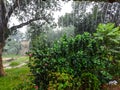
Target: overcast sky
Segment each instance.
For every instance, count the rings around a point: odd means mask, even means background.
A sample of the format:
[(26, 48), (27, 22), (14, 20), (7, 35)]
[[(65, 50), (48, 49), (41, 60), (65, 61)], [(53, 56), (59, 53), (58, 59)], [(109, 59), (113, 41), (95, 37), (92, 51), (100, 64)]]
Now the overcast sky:
[(61, 11), (58, 11), (54, 13), (55, 15), (54, 14), (55, 20), (55, 22), (57, 22), (59, 17), (63, 15), (65, 15), (65, 13), (70, 13), (72, 10), (72, 5), (71, 7), (72, 1), (70, 1), (66, 3), (61, 3), (62, 8)]

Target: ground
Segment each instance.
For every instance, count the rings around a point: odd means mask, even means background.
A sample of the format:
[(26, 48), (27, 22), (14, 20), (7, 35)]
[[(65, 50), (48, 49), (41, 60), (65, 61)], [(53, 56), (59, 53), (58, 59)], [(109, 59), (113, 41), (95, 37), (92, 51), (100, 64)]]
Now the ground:
[(21, 83), (23, 83), (23, 81), (27, 82), (26, 81), (30, 72), (29, 73), (29, 69), (27, 65), (29, 58), (28, 60), (28, 56), (13, 56), (9, 55), (11, 56), (3, 56), (3, 63), (6, 74), (6, 76), (4, 77), (0, 77), (0, 90), (15, 90), (13, 88), (17, 86)]
[(24, 67), (18, 68), (7, 69), (5, 70), (7, 75), (4, 77), (0, 77), (0, 90), (16, 90), (14, 88), (18, 86), (19, 86), (19, 84), (26, 82), (28, 77), (29, 72), (29, 68), (26, 66), (22, 66)]
[(20, 67), (27, 64), (29, 59), (27, 56), (4, 56), (3, 59), (3, 65), (5, 69), (15, 68)]

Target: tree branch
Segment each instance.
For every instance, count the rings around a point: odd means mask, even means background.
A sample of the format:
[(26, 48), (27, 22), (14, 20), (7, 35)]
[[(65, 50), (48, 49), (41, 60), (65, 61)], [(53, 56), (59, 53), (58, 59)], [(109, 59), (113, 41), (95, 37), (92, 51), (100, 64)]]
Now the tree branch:
[(13, 12), (18, 6), (18, 2), (23, 0), (16, 0), (12, 6), (10, 7), (8, 12), (6, 16), (6, 21), (8, 22), (9, 19)]
[(34, 21), (40, 20), (41, 19), (45, 19), (43, 18), (33, 18), (35, 19), (31, 19), (28, 21), (15, 26), (13, 26), (9, 29), (12, 31), (13, 31), (24, 26), (29, 24)]

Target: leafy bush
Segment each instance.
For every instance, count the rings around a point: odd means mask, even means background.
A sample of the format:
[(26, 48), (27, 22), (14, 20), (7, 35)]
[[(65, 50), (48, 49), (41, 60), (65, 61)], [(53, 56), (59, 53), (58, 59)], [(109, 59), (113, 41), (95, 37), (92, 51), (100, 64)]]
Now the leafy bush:
[(64, 90), (68, 88), (72, 87), (72, 83), (73, 77), (70, 75), (65, 73), (53, 72), (49, 74), (49, 78), (51, 79), (49, 82), (49, 87), (47, 87), (51, 90), (57, 90), (55, 89), (60, 90)]
[(120, 66), (119, 68), (120, 64), (119, 62), (120, 58), (120, 27), (115, 27), (115, 24), (113, 23), (110, 23), (106, 24), (99, 24), (97, 30), (95, 34), (94, 32), (94, 36), (97, 41), (98, 41), (102, 48), (103, 46), (107, 53), (106, 59), (107, 57), (111, 62), (112, 65), (111, 66), (109, 69), (109, 71), (112, 75), (117, 76), (119, 76), (120, 74), (120, 72), (115, 72), (120, 70)]
[(81, 76), (81, 80), (82, 86), (81, 84), (82, 88), (84, 88), (86, 90), (101, 90), (99, 89), (100, 83), (100, 82), (96, 76), (90, 73), (83, 73)]
[[(75, 36), (77, 37), (71, 37), (67, 38), (66, 36), (63, 36), (60, 40), (55, 42), (52, 47), (49, 47), (49, 43), (45, 43), (48, 41), (44, 38), (44, 39), (37, 38), (37, 39), (33, 41), (33, 46), (30, 53), (29, 52), (30, 60), (29, 67), (31, 68), (31, 72), (35, 75), (35, 79), (34, 82), (40, 89), (46, 90), (51, 87), (52, 88), (58, 89), (58, 87), (62, 90), (63, 88), (63, 90), (67, 87), (69, 87), (74, 90), (79, 90), (83, 86), (81, 86), (84, 79), (86, 80), (85, 84), (86, 83), (88, 83), (87, 81), (91, 81), (92, 79), (93, 83), (89, 82), (89, 86), (89, 90), (98, 90), (100, 85), (100, 83), (105, 83), (112, 79), (113, 75), (112, 77), (113, 73), (111, 67), (113, 67), (117, 64), (113, 64), (113, 60), (110, 59), (109, 54), (110, 53), (111, 53), (110, 49), (113, 47), (109, 47), (109, 44), (102, 43), (106, 41), (106, 39), (105, 38), (101, 39), (101, 37), (99, 37), (104, 35), (98, 35), (100, 30), (103, 30), (102, 27), (105, 28), (104, 25), (99, 27), (98, 28), (97, 32), (93, 35), (86, 32), (83, 33), (85, 34), (80, 35)], [(71, 77), (73, 78), (66, 79), (66, 77)], [(113, 51), (112, 54), (110, 54), (111, 57), (113, 57)], [(116, 42), (113, 42), (113, 44), (114, 46)], [(51, 72), (53, 74), (50, 76)], [(105, 47), (108, 46), (109, 48)], [(67, 81), (67, 84), (64, 84), (66, 83)], [(69, 82), (70, 86), (68, 84)], [(53, 86), (53, 87), (50, 86), (54, 85)], [(88, 75), (88, 79), (87, 77)], [(61, 78), (62, 76), (62, 80)], [(55, 79), (55, 83), (54, 81)]]
[(111, 23), (107, 23), (109, 24), (99, 24), (97, 30), (96, 34), (95, 32), (94, 35), (95, 39), (97, 39), (100, 44), (105, 47), (105, 48), (108, 53), (109, 51), (108, 56), (109, 59), (114, 61), (115, 63), (118, 59), (119, 61), (120, 56), (119, 58), (120, 54), (120, 27), (115, 27), (115, 24)]
[(32, 82), (30, 81), (25, 81), (20, 83), (12, 89), (16, 90), (36, 90), (36, 89)]

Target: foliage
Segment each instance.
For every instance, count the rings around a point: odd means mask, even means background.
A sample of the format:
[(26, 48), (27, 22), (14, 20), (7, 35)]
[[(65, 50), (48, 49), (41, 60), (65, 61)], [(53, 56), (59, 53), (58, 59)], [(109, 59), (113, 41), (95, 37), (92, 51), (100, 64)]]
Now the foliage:
[(95, 32), (94, 34), (95, 38), (99, 41), (97, 42), (100, 42), (101, 45), (105, 47), (105, 48), (108, 53), (109, 51), (108, 56), (109, 59), (114, 61), (114, 63), (118, 62), (118, 61), (120, 57), (119, 58), (120, 54), (120, 27), (115, 27), (115, 24), (111, 23), (107, 23), (109, 24), (99, 24), (97, 30), (96, 34)]
[(72, 26), (64, 27), (63, 27), (54, 31), (55, 30), (51, 30), (47, 32), (49, 33), (46, 33), (48, 40), (49, 41), (53, 42), (59, 40), (65, 33), (67, 37), (75, 36), (74, 35), (74, 28), (75, 30), (74, 26), (70, 25)]
[[(74, 26), (72, 26), (61, 28), (61, 30), (57, 29), (58, 30), (51, 30), (54, 29), (46, 26), (45, 28), (44, 26), (40, 28), (45, 30), (45, 32), (41, 32), (38, 27), (40, 26), (36, 24), (37, 27), (33, 30), (33, 32), (30, 30), (28, 30), (28, 35), (32, 35), (27, 37), (29, 37), (30, 40), (31, 38), (31, 42), (29, 42), (33, 45), (29, 47), (34, 47), (35, 43), (36, 43), (40, 42), (38, 43), (44, 42), (40, 40), (45, 40), (45, 43), (49, 44), (49, 47), (51, 47), (55, 41), (58, 41), (62, 36), (66, 34), (67, 38), (72, 37), (70, 36), (74, 36)], [(30, 29), (32, 29), (31, 27)], [(50, 29), (47, 29), (48, 28)], [(32, 32), (29, 32), (30, 31)]]
[(46, 24), (41, 26), (38, 22), (37, 24), (31, 24), (31, 25), (28, 30), (26, 34), (28, 39), (32, 39), (33, 40), (38, 37), (42, 35), (43, 33), (44, 36), (43, 35), (43, 39), (44, 37), (45, 36), (48, 36), (46, 38), (48, 42), (52, 42), (51, 43), (55, 41), (60, 39), (65, 33), (67, 37), (72, 36), (74, 36), (74, 31), (75, 27), (71, 25), (67, 27), (57, 28), (56, 29), (47, 24), (46, 26)]
[[(17, 1), (19, 0), (14, 1), (10, 0), (12, 1), (8, 1), (4, 2), (6, 6), (8, 6), (10, 6), (9, 7), (7, 7), (6, 7), (8, 10), (9, 11), (6, 13), (10, 14), (9, 13), (11, 14), (12, 13), (12, 15), (9, 16), (11, 17), (8, 17), (8, 19), (13, 16), (14, 17), (18, 18), (17, 19), (17, 20), (22, 21), (22, 25), (19, 26), (21, 27), (14, 27), (14, 26), (10, 28), (12, 30), (10, 31), (14, 31), (18, 28), (20, 28), (24, 26), (29, 24), (29, 26), (31, 22), (36, 21), (41, 24), (45, 23), (49, 23), (50, 24), (53, 19), (52, 14), (53, 16), (53, 11), (60, 10), (60, 8), (59, 1), (51, 0), (53, 1), (47, 0), (45, 1), (41, 0), (43, 1), (37, 0), (29, 0)], [(15, 4), (15, 9), (13, 8), (14, 6)], [(9, 8), (10, 7), (10, 8), (12, 10), (9, 10), (10, 9)], [(11, 12), (9, 12), (10, 11), (13, 11)], [(14, 25), (17, 26), (19, 25)]]
[(101, 45), (101, 47), (106, 47), (103, 49), (106, 49), (107, 55), (106, 57), (110, 59), (109, 60), (113, 63), (112, 64), (110, 68), (109, 72), (115, 75), (115, 76), (119, 76), (120, 74), (120, 72), (115, 72), (120, 70), (119, 66), (120, 62), (119, 63), (120, 57), (120, 27), (115, 27), (115, 24), (113, 23), (110, 23), (106, 24), (99, 24), (97, 29), (96, 33), (94, 33), (95, 40), (96, 38)]
[[(59, 7), (58, 1), (54, 0), (52, 0), (52, 3), (51, 0), (45, 0), (47, 1), (39, 0), (0, 0), (0, 14), (1, 12), (0, 17), (0, 59), (1, 57), (0, 62), (0, 76), (5, 76), (5, 73), (3, 68), (2, 59), (2, 51), (5, 45), (5, 41), (9, 36), (10, 35), (17, 30), (17, 29), (29, 24), (35, 21), (38, 21), (42, 23), (49, 23), (53, 20), (52, 16), (54, 11), (61, 9), (57, 7)], [(21, 21), (20, 24), (16, 25), (15, 25), (16, 23), (12, 21), (13, 23), (10, 25), (9, 25), (11, 20), (12, 20), (11, 18), (12, 16), (16, 18), (19, 21), (17, 22)], [(11, 26), (12, 25), (14, 26)]]
[(24, 34), (19, 31), (18, 31), (12, 35), (11, 34), (7, 40), (6, 39), (6, 44), (3, 51), (3, 54), (8, 54), (6, 55), (10, 54), (14, 54), (18, 55), (20, 51), (21, 47), (21, 43), (20, 42), (24, 39), (23, 35)]
[[(110, 24), (100, 24), (97, 29), (97, 32), (92, 35), (92, 34), (85, 32), (81, 35), (77, 35), (76, 37), (69, 37), (69, 38), (65, 35), (58, 41), (54, 42), (54, 43), (50, 48), (48, 43), (46, 43), (46, 39), (40, 39), (40, 38), (33, 41), (33, 46), (30, 53), (29, 52), (30, 60), (29, 66), (31, 71), (35, 77), (34, 83), (41, 89), (55, 88), (62, 90), (62, 89), (65, 90), (66, 87), (77, 90), (78, 89), (82, 88), (87, 88), (88, 86), (88, 90), (99, 90), (100, 86), (100, 83), (105, 83), (112, 79), (115, 74), (114, 70), (113, 69), (117, 64), (113, 63), (114, 60), (109, 58), (109, 53), (113, 53), (110, 55), (112, 58), (115, 53), (110, 51), (110, 49), (112, 49), (110, 42), (111, 41), (107, 41), (109, 42), (105, 44), (106, 38), (110, 37), (107, 40), (111, 40), (110, 38), (114, 39), (117, 40), (117, 38), (112, 37), (118, 35), (119, 31), (118, 27), (114, 29), (114, 24), (108, 23)], [(112, 41), (112, 45), (116, 45), (114, 47), (117, 45), (116, 42)], [(69, 85), (64, 83), (68, 82), (70, 86), (67, 86)], [(101, 37), (105, 37), (103, 39), (99, 38)], [(116, 70), (120, 70), (117, 67)], [(114, 32), (114, 30), (118, 32)], [(70, 77), (69, 79), (66, 77)], [(118, 57), (118, 55), (115, 56)], [(111, 35), (113, 36), (109, 36), (110, 35)], [(85, 83), (85, 87), (84, 86)]]
[(30, 77), (25, 77), (28, 79), (23, 82), (16, 83), (18, 84), (15, 86), (14, 86), (13, 90), (37, 90), (35, 85), (32, 83), (33, 77), (29, 76)]
[[(86, 32), (92, 33), (95, 32), (97, 27), (99, 23), (107, 23), (111, 22), (116, 24), (114, 25), (117, 26), (120, 24), (120, 18), (117, 16), (120, 16), (120, 14), (116, 11), (118, 11), (120, 7), (119, 8), (119, 3), (114, 3), (112, 4), (104, 2), (95, 2), (85, 1), (79, 2), (80, 1), (78, 0), (78, 2), (73, 2), (72, 5), (73, 10), (72, 11), (71, 13), (68, 13), (63, 16), (61, 16), (58, 20), (58, 25), (62, 27), (67, 27), (65, 26), (73, 25), (75, 28), (75, 35), (78, 34), (80, 34)], [(114, 10), (114, 13), (111, 12), (113, 12), (112, 9)], [(114, 9), (112, 8), (113, 6), (114, 8)]]
[(49, 74), (49, 78), (52, 80), (49, 80), (49, 86), (48, 84), (49, 88), (48, 86), (49, 90), (54, 90), (55, 89), (60, 90), (64, 90), (68, 88), (72, 87), (72, 83), (73, 77), (70, 75), (65, 73), (53, 72)]
[[(21, 48), (21, 45), (20, 42), (16, 41), (13, 39), (10, 40), (10, 41), (7, 41), (6, 46), (4, 47), (4, 54), (15, 54), (18, 55)], [(9, 39), (8, 39), (9, 40)]]
[(82, 86), (81, 84), (82, 88), (84, 88), (86, 90), (101, 90), (99, 89), (100, 83), (100, 82), (96, 76), (90, 73), (83, 73), (81, 76), (81, 80)]
[(31, 24), (27, 31), (26, 35), (28, 39), (33, 39), (40, 35), (42, 33), (46, 33), (50, 31), (52, 31), (53, 28), (48, 24), (41, 25), (41, 23), (31, 23)]

